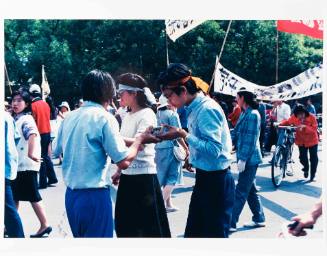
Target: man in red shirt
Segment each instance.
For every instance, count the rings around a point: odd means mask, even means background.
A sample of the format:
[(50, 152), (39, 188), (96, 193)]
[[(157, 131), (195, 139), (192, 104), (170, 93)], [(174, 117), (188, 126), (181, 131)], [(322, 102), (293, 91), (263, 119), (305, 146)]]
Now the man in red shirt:
[(46, 102), (42, 100), (41, 95), (41, 91), (40, 87), (36, 84), (31, 84), (29, 91), (31, 95), (32, 105), (31, 103), (32, 114), (36, 122), (41, 139), (41, 156), (43, 160), (41, 164), (39, 175), (39, 188), (42, 189), (47, 188), (48, 185), (54, 184), (58, 182), (51, 159), (48, 154), (48, 150), (51, 138), (50, 134), (51, 130), (50, 125), (50, 107)]

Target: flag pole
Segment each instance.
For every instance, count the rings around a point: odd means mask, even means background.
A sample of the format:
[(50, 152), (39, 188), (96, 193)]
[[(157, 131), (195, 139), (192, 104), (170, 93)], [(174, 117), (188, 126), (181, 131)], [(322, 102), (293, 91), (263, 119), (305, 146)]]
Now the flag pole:
[(211, 87), (212, 87), (215, 75), (218, 64), (220, 61), (224, 48), (228, 34), (229, 33), (232, 21), (233, 20), (230, 20), (227, 28), (223, 42), (218, 58), (216, 58), (215, 66), (214, 70), (210, 83), (208, 91), (209, 94)]
[(166, 53), (166, 58), (167, 68), (169, 64), (169, 55), (168, 44), (167, 31), (165, 27), (165, 39)]
[(277, 21), (276, 24), (276, 68), (275, 66), (276, 70), (276, 74), (275, 79), (276, 85), (278, 82), (278, 71), (279, 53), (278, 49), (279, 51), (279, 34), (277, 26)]
[(6, 67), (6, 63), (4, 63), (5, 75), (7, 79), (9, 90), (11, 96), (12, 94), (12, 90), (9, 78), (8, 72)]

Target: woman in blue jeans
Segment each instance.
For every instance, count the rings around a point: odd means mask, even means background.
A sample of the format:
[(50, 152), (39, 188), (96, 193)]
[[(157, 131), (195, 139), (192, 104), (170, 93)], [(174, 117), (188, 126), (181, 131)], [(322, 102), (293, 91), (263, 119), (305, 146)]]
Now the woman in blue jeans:
[(262, 161), (262, 157), (260, 149), (260, 144), (259, 140), (260, 134), (260, 115), (258, 111), (258, 104), (255, 99), (255, 96), (252, 92), (241, 89), (237, 94), (236, 100), (243, 111), (236, 125), (232, 135), (233, 141), (236, 146), (237, 160), (237, 167), (239, 174), (238, 183), (236, 187), (235, 200), (230, 231), (233, 232), (237, 230), (237, 223), (246, 201), (247, 201), (253, 216), (252, 221), (243, 225), (246, 227), (252, 228), (265, 226), (265, 218), (261, 201), (259, 197), (255, 182), (256, 173), (258, 166)]

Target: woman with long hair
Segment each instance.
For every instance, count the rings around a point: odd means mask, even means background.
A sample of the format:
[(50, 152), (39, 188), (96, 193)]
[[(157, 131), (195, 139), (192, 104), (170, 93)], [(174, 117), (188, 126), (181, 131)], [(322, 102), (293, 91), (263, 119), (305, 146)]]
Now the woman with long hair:
[[(145, 145), (143, 150), (139, 152), (135, 159), (128, 168), (122, 171), (118, 170), (113, 177), (114, 184), (119, 182), (116, 201), (115, 214), (115, 225), (117, 237), (171, 237), (165, 206), (157, 176), (156, 165), (154, 160), (155, 154), (155, 143)], [(151, 126), (155, 127), (157, 123), (156, 115), (151, 108), (154, 96), (149, 89), (144, 78), (136, 74), (127, 73), (121, 75), (117, 78), (118, 90), (122, 104), (129, 107), (130, 111), (126, 115), (122, 122), (120, 133), (123, 137), (127, 146), (134, 142), (136, 136), (145, 131)]]
[(237, 223), (246, 201), (247, 201), (253, 215), (252, 222), (247, 223), (243, 226), (251, 228), (265, 226), (265, 218), (261, 201), (257, 193), (258, 192), (255, 181), (258, 165), (262, 162), (262, 158), (259, 141), (260, 133), (260, 126), (261, 122), (260, 115), (258, 111), (258, 104), (253, 93), (242, 88), (237, 94), (237, 102), (243, 111), (233, 131), (232, 135), (233, 141), (236, 146), (237, 163), (237, 167), (239, 174), (235, 195), (235, 201), (230, 231), (237, 231)]
[(37, 176), (40, 168), (41, 158), (41, 149), (40, 136), (35, 122), (30, 112), (31, 110), (31, 102), (29, 93), (24, 90), (17, 90), (12, 95), (12, 104), (13, 114), (17, 128), (20, 134), (20, 139), (17, 145), (19, 163), (18, 161), (18, 169), (17, 178), (12, 183), (13, 196), (18, 210), (19, 206), (19, 201), (29, 201), (40, 223), (40, 227), (36, 234), (29, 236), (32, 237), (41, 237), (52, 232), (52, 227), (48, 225), (45, 210), (38, 189)]

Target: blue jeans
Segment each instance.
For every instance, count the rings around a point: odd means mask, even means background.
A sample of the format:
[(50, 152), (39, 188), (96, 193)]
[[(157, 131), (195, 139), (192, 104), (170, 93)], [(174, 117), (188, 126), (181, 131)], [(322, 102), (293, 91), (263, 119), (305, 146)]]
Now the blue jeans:
[(113, 237), (113, 225), (112, 206), (109, 188), (79, 189), (74, 190), (67, 188), (65, 196), (65, 205), (68, 219), (72, 233), (74, 237), (91, 237), (95, 238), (106, 237)]
[(22, 223), (19, 215), (17, 211), (13, 197), (12, 191), (10, 183), (10, 180), (6, 179), (5, 180), (5, 206), (4, 219), (6, 231), (8, 237), (13, 238), (24, 238), (24, 233)]
[(257, 194), (258, 190), (257, 190), (255, 182), (255, 178), (258, 166), (258, 165), (251, 166), (247, 165), (246, 166), (245, 170), (239, 174), (238, 183), (236, 187), (235, 196), (235, 200), (232, 219), (231, 227), (235, 228), (246, 201), (247, 201), (251, 211), (253, 215), (252, 220), (255, 222), (264, 222), (265, 218), (261, 201), (259, 195)]

